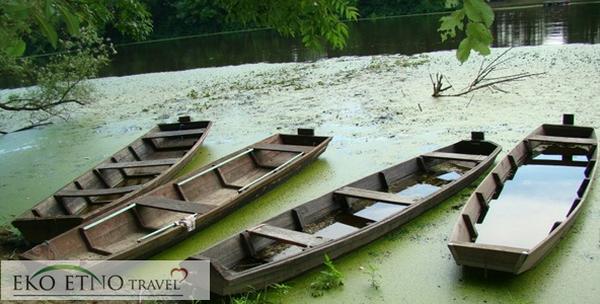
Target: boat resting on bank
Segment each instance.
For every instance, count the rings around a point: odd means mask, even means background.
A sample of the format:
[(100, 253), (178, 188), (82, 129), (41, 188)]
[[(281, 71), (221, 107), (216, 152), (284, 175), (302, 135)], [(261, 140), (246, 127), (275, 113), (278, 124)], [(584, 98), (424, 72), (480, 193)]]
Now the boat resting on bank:
[(298, 135), (276, 134), (206, 165), (198, 170), (159, 187), (144, 195), (132, 200), (127, 204), (92, 221), (78, 226), (21, 254), (22, 259), (67, 260), (73, 259), (96, 260), (138, 259), (148, 257), (168, 247), (221, 218), (282, 182), (309, 164), (326, 150), (331, 137), (314, 136), (311, 129), (300, 129)]
[(210, 121), (192, 121), (187, 117), (180, 117), (179, 122), (159, 124), (148, 132), (135, 140), (125, 147), (69, 183), (13, 220), (12, 225), (17, 228), (28, 242), (35, 244), (48, 240), (82, 223), (90, 220), (125, 203), (129, 200), (143, 194), (173, 178), (177, 171), (187, 164), (204, 141), (212, 124)]
[(493, 170), (483, 181), (468, 200), (451, 235), (448, 246), (457, 264), (467, 266), (519, 274), (532, 268), (542, 260), (566, 233), (573, 224), (583, 205), (594, 174), (597, 160), (597, 140), (594, 129), (589, 127), (573, 126), (573, 116), (565, 115), (565, 122), (561, 125), (544, 124), (536, 129), (517, 145)]
[(306, 203), (291, 209), (259, 225), (239, 233), (188, 259), (210, 260), (211, 266), (210, 280), (212, 293), (228, 295), (264, 288), (272, 284), (287, 280), (322, 264), (325, 254), (334, 259), (340, 256), (377, 239), (455, 194), (474, 181), (490, 167), (500, 150), (499, 146), (483, 139), (482, 133), (479, 138), (462, 141), (414, 158), (368, 176)]

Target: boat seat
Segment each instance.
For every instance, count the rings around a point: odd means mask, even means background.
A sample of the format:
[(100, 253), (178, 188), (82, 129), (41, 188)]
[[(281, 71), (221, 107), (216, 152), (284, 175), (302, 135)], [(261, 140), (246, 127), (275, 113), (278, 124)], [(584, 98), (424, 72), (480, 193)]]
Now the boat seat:
[(553, 136), (537, 135), (533, 135), (526, 138), (529, 141), (533, 141), (544, 142), (564, 144), (585, 145), (597, 145), (597, 139), (591, 138), (583, 138), (569, 137)]
[(180, 130), (170, 131), (163, 131), (155, 132), (148, 134), (143, 137), (143, 139), (153, 139), (164, 138), (179, 137), (200, 136), (206, 132), (206, 128), (203, 128), (199, 129)]
[(437, 158), (453, 160), (470, 161), (480, 162), (485, 160), (488, 156), (483, 155), (467, 154), (460, 153), (438, 152), (431, 152), (421, 155), (424, 157), (433, 158)]
[(297, 153), (304, 152), (306, 153), (311, 151), (315, 147), (313, 146), (292, 145), (278, 144), (259, 143), (252, 146), (255, 150), (267, 150), (272, 151), (289, 152), (293, 152)]
[(216, 208), (216, 206), (204, 204), (189, 202), (163, 197), (149, 196), (139, 198), (134, 201), (137, 206), (148, 207), (165, 210), (171, 211), (188, 213), (193, 214), (203, 214), (207, 213)]
[(366, 199), (385, 202), (406, 205), (410, 205), (414, 203), (414, 200), (410, 198), (400, 196), (396, 194), (392, 193), (376, 191), (358, 188), (352, 187), (344, 187), (335, 191), (334, 194), (339, 195), (347, 196), (357, 198)]
[(106, 169), (117, 169), (136, 168), (145, 167), (164, 166), (168, 166), (172, 165), (176, 163), (181, 159), (178, 158), (167, 158), (163, 159), (149, 160), (139, 161), (121, 162), (109, 163), (101, 164), (95, 168), (101, 170)]
[(124, 194), (135, 191), (141, 188), (143, 185), (130, 185), (132, 186), (118, 187), (114, 188), (96, 189), (69, 190), (62, 190), (53, 195), (56, 197), (86, 197), (103, 196), (120, 194)]
[(293, 230), (286, 229), (266, 224), (262, 224), (254, 228), (247, 230), (248, 233), (272, 239), (283, 242), (288, 244), (293, 245), (304, 247), (313, 247), (321, 244), (331, 240), (327, 238)]

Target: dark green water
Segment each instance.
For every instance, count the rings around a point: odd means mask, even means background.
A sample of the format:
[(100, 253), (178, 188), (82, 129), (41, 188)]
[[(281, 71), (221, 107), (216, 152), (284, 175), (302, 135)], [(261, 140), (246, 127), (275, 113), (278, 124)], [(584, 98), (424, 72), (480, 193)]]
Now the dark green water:
[[(347, 47), (343, 50), (328, 50), (317, 52), (304, 48), (299, 40), (283, 38), (273, 31), (267, 30), (209, 36), (121, 46), (111, 65), (104, 71), (102, 76), (116, 76), (197, 68), (263, 62), (289, 62), (308, 61), (324, 58), (344, 56), (357, 56), (387, 54), (411, 54), (456, 48), (457, 42), (451, 41), (442, 44), (437, 30), (441, 14), (432, 14), (363, 21), (350, 25), (350, 36)], [(591, 3), (549, 8), (539, 7), (500, 10), (496, 11), (496, 21), (492, 27), (495, 38), (494, 47), (578, 43), (600, 43), (600, 3)]]

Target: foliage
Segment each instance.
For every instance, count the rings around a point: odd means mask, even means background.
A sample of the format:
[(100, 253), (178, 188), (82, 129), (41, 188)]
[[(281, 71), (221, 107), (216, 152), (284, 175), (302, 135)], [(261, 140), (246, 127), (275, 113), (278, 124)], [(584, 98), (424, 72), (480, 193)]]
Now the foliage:
[[(142, 39), (148, 35), (152, 29), (149, 13), (141, 2), (133, 0), (100, 0), (96, 1), (38, 0), (23, 1), (19, 0), (5, 0), (0, 2), (0, 39), (5, 42), (0, 48), (0, 54), (12, 57), (19, 57), (26, 53), (28, 43), (43, 48), (42, 38), (49, 43), (52, 49), (57, 49), (60, 37), (77, 37), (80, 33), (80, 29), (96, 30), (101, 34), (112, 27), (121, 34), (130, 36), (135, 39)], [(48, 51), (44, 48), (40, 51)], [(34, 50), (27, 52), (31, 54)]]
[[(456, 54), (459, 61), (464, 62), (468, 59), (472, 50), (476, 51), (482, 55), (490, 55), (490, 46), (493, 40), (490, 28), (494, 20), (494, 13), (490, 6), (483, 0), (463, 0), (463, 6), (453, 12), (449, 16), (445, 16), (440, 19), (441, 24), (439, 30), (443, 42), (447, 39), (456, 37), (456, 31), (464, 31), (466, 36), (460, 43)], [(458, 0), (448, 0), (447, 4), (451, 6), (459, 5)]]
[(377, 290), (381, 287), (381, 283), (380, 280), (382, 279), (382, 275), (379, 273), (379, 269), (375, 266), (372, 264), (368, 264), (366, 268), (364, 267), (360, 267), (360, 270), (367, 274), (369, 277), (368, 279), (371, 287)]
[(321, 49), (326, 41), (335, 48), (344, 48), (348, 34), (348, 27), (343, 21), (355, 21), (358, 17), (358, 10), (344, 0), (308, 0), (288, 1), (268, 0), (244, 1), (222, 0), (215, 0), (227, 13), (227, 21), (238, 21), (244, 24), (252, 24), (260, 26), (272, 27), (282, 35), (292, 37), (301, 36), (305, 47)]
[(0, 56), (0, 62), (8, 63), (0, 68), (1, 74), (11, 74), (19, 78), (26, 79), (38, 84), (18, 94), (13, 94), (0, 97), (0, 109), (7, 111), (27, 111), (29, 115), (29, 122), (33, 125), (39, 125), (54, 116), (58, 116), (64, 118), (68, 118), (68, 104), (77, 104), (82, 105), (88, 102), (92, 92), (92, 88), (84, 80), (95, 76), (101, 67), (109, 63), (109, 56), (114, 50), (111, 44), (106, 44), (93, 30), (84, 29), (80, 30), (78, 37), (67, 40), (58, 39), (57, 44), (60, 52), (48, 57), (28, 58), (17, 58), (6, 56)]
[(271, 290), (278, 294), (283, 295), (287, 294), (291, 288), (289, 285), (283, 284), (272, 284), (261, 290), (254, 290), (239, 296), (230, 298), (230, 304), (267, 304), (274, 303), (269, 300), (268, 295), (268, 291)]
[(362, 16), (367, 17), (395, 16), (399, 15), (419, 13), (426, 13), (444, 11), (448, 10), (445, 0), (421, 0), (417, 1), (411, 0), (356, 0), (355, 4)]
[(324, 263), (326, 269), (320, 272), (319, 276), (310, 285), (312, 290), (311, 295), (314, 297), (319, 297), (323, 295), (325, 291), (337, 288), (343, 286), (343, 276), (341, 272), (337, 270), (329, 256), (326, 253)]

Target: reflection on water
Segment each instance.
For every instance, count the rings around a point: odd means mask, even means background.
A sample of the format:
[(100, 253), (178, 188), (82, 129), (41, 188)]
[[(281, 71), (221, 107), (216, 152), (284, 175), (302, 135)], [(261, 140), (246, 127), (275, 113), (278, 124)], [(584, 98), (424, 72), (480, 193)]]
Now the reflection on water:
[[(456, 48), (457, 42), (441, 42), (438, 31), (440, 14), (363, 21), (350, 25), (350, 36), (347, 47), (343, 50), (327, 50), (316, 52), (304, 48), (299, 40), (284, 38), (273, 31), (268, 30), (201, 37), (118, 47), (118, 53), (108, 69), (103, 72), (103, 76), (125, 75), (196, 68), (262, 62), (290, 62), (307, 61), (323, 58), (343, 56), (391, 54), (411, 54)], [(494, 46), (513, 46), (572, 43), (600, 43), (600, 3), (586, 4), (544, 8), (540, 7), (496, 11), (496, 21), (492, 28), (495, 38)]]
[[(577, 191), (584, 177), (585, 167), (544, 165), (540, 164), (528, 164), (518, 168), (512, 180), (506, 182), (498, 198), (490, 202), (490, 208), (481, 224), (476, 225), (479, 235), (476, 241), (478, 243), (503, 245), (529, 249), (535, 246), (549, 234), (555, 222), (564, 220), (577, 195)], [(551, 160), (562, 159), (561, 155), (541, 155), (533, 160)], [(576, 156), (573, 160), (587, 160), (586, 156)]]

